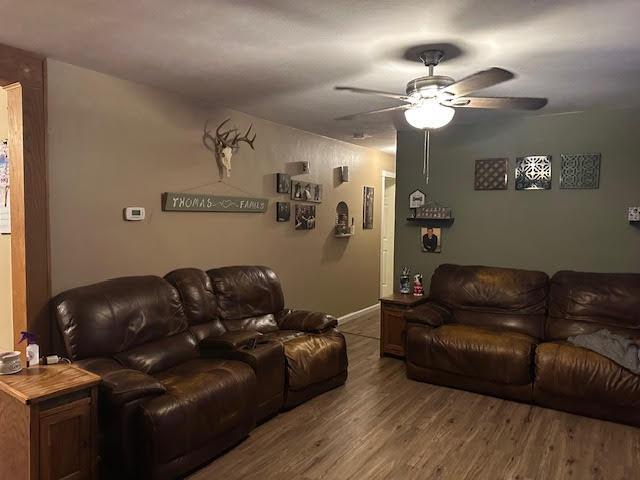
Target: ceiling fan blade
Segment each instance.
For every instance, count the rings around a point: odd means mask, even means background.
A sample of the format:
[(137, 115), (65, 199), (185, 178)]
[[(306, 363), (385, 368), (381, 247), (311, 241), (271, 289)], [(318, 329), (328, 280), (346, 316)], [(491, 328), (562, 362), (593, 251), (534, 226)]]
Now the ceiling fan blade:
[(541, 109), (548, 103), (548, 99), (544, 98), (520, 97), (460, 97), (442, 102), (443, 105), (461, 108), (501, 109), (537, 110)]
[(403, 101), (408, 101), (408, 97), (406, 95), (389, 92), (360, 88), (355, 87), (339, 86), (335, 86), (333, 89), (343, 91), (349, 91), (355, 93), (368, 94), (391, 98)]
[(475, 91), (487, 88), (511, 79), (515, 76), (512, 72), (496, 67), (478, 72), (462, 79), (450, 85), (443, 90), (443, 93), (458, 97), (466, 95)]
[(345, 120), (350, 120), (357, 117), (386, 112), (398, 110), (404, 110), (412, 107), (414, 105), (409, 104), (403, 105), (391, 107), (364, 112), (348, 115), (340, 117), (333, 119), (338, 121)]

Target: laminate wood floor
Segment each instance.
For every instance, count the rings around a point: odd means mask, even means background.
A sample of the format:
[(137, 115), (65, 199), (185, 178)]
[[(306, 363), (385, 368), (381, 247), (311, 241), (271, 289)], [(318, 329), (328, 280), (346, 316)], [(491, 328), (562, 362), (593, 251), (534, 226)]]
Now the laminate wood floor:
[(402, 361), (390, 358), (379, 358), (379, 340), (361, 334), (374, 332), (370, 323), (362, 319), (359, 323), (348, 322), (343, 329), (362, 332), (357, 334), (344, 333), (348, 341), (350, 369), (347, 384), (277, 416), (255, 429), (245, 441), (190, 477), (190, 480), (221, 479), (352, 480), (360, 479), (517, 480), (593, 479), (597, 480), (640, 479), (640, 429), (409, 380), (405, 376)]

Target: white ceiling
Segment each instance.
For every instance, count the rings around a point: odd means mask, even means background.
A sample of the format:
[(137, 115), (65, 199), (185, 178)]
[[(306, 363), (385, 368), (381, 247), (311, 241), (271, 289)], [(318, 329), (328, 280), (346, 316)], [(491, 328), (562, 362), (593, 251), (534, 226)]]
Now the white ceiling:
[[(198, 99), (327, 136), (390, 151), (394, 151), (396, 127), (405, 128), (401, 114), (383, 114), (345, 122), (333, 121), (336, 116), (393, 105), (395, 101), (332, 90), (335, 84), (403, 92), (407, 80), (426, 74), (423, 65), (402, 58), (407, 49), (429, 43), (452, 43), (462, 51), (458, 57), (443, 64), (435, 72), (459, 78), (494, 65), (517, 72), (518, 78), (485, 92), (494, 95), (547, 96), (550, 104), (539, 113), (571, 111), (602, 107), (640, 106), (638, 77), (640, 73), (640, 1), (636, 0), (269, 0), (143, 0), (133, 1), (77, 0), (0, 0), (3, 21), (0, 27), (0, 42), (34, 51), (70, 63), (188, 95)], [(508, 113), (460, 110), (453, 122), (486, 121)], [(364, 132), (368, 138), (358, 141), (351, 139), (353, 132)]]

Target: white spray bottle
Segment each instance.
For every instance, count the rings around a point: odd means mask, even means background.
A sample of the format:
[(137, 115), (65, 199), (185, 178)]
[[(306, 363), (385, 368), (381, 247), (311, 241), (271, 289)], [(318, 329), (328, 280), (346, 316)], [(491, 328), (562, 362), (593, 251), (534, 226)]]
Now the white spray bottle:
[(36, 341), (36, 336), (33, 334), (26, 331), (22, 331), (21, 334), (22, 336), (20, 342), (27, 341), (26, 353), (27, 363), (27, 367), (31, 367), (39, 364), (40, 356), (39, 347)]

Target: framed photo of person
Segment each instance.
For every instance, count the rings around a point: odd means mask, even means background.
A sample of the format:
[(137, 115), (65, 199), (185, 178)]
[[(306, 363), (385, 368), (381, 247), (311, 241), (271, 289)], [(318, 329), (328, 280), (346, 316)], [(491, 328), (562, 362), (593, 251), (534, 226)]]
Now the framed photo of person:
[(374, 188), (365, 186), (363, 190), (363, 229), (373, 229), (374, 203)]
[(295, 230), (310, 230), (315, 228), (316, 212), (316, 205), (307, 205), (295, 204)]
[(283, 173), (277, 173), (276, 178), (277, 176), (277, 193), (290, 193), (291, 181), (290, 175)]
[(289, 202), (276, 202), (276, 210), (277, 222), (289, 222), (290, 218), (291, 207)]
[(309, 182), (304, 182), (293, 180), (291, 182), (291, 188), (290, 192), (292, 200), (305, 201), (305, 202), (320, 203), (322, 202), (322, 185)]
[(442, 241), (442, 232), (441, 228), (433, 227), (429, 227), (421, 228), (421, 248), (423, 252), (430, 253), (441, 253)]

